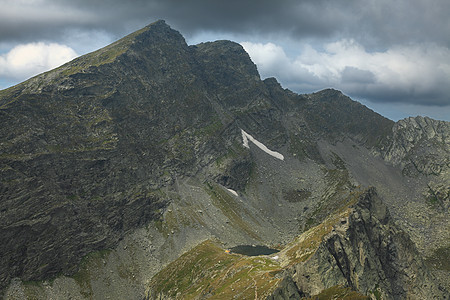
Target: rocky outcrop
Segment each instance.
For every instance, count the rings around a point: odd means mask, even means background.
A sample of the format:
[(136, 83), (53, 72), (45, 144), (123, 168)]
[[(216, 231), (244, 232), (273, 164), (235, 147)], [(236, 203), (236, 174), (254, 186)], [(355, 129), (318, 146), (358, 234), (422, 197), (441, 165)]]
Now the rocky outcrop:
[(301, 293), (303, 292), (298, 290), (298, 288), (295, 283), (290, 276), (287, 276), (283, 278), (283, 279), (278, 285), (278, 286), (273, 293), (273, 294), (268, 297), (267, 296), (267, 300), (284, 300), (286, 299), (291, 300), (300, 299), (300, 298), (305, 296), (305, 294)]
[[(287, 272), (286, 276), (292, 279), (298, 289), (298, 293), (309, 296), (318, 294), (326, 289), (337, 286), (345, 286), (376, 299), (446, 299), (449, 293), (436, 283), (408, 235), (399, 228), (393, 221), (387, 208), (378, 196), (372, 187), (360, 197), (347, 218), (342, 218), (325, 237), (315, 253), (303, 263), (296, 264)], [(292, 284), (284, 284), (286, 291), (277, 291), (278, 295), (287, 295), (283, 298), (275, 297), (273, 299), (290, 299)]]
[(450, 203), (450, 122), (434, 120), (426, 117), (419, 116), (414, 118), (411, 117), (397, 122), (392, 129), (392, 134), (388, 140), (388, 145), (381, 150), (382, 157), (387, 161), (402, 168), (402, 173), (409, 177), (424, 177), (427, 182), (423, 192), (425, 196), (427, 203), (440, 211), (447, 213)]
[(412, 117), (398, 121), (392, 129), (392, 135), (390, 139), (390, 145), (381, 151), (384, 159), (396, 165), (400, 165), (406, 174), (411, 174), (418, 173), (426, 175), (438, 175), (448, 171), (450, 164), (450, 122), (434, 120), (427, 117), (418, 116), (414, 118)]

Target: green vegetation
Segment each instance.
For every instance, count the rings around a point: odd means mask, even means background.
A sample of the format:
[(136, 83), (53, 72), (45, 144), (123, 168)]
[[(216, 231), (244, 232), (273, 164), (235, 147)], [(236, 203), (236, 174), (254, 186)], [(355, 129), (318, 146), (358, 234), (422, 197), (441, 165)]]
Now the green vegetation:
[(169, 209), (165, 214), (163, 220), (155, 220), (154, 224), (158, 231), (166, 235), (173, 233), (178, 232), (180, 227), (185, 227), (194, 224), (198, 224), (206, 225), (201, 219), (198, 215), (198, 213), (194, 211), (194, 209), (190, 207), (183, 207), (183, 213), (178, 213)]
[(216, 116), (213, 121), (208, 125), (199, 129), (197, 129), (194, 133), (195, 136), (198, 136), (204, 138), (209, 136), (213, 136), (219, 133), (219, 132), (223, 127), (223, 125), (221, 121), (220, 121)]
[[(227, 152), (223, 155), (217, 158), (215, 162), (217, 166), (221, 171), (225, 171), (229, 163), (233, 160), (238, 159), (246, 155), (246, 149), (238, 142), (234, 142), (231, 147), (227, 147)], [(251, 172), (253, 168), (251, 168), (250, 172)]]
[(382, 298), (382, 297), (381, 293), (379, 289), (379, 285), (377, 284), (376, 283), (375, 288), (373, 291), (370, 291), (368, 292), (374, 296), (376, 300), (381, 300)]
[(345, 163), (336, 153), (332, 152), (332, 162), (333, 164), (338, 170), (347, 171), (346, 173), (346, 177), (348, 180), (348, 172), (346, 168)]
[(68, 76), (79, 72), (90, 67), (97, 67), (101, 65), (106, 64), (113, 62), (116, 58), (125, 53), (133, 42), (136, 37), (147, 30), (147, 27), (144, 28), (129, 35), (103, 48), (78, 58), (54, 70), (61, 71), (61, 75)]
[(79, 270), (72, 277), (77, 283), (81, 289), (81, 293), (87, 298), (92, 298), (92, 288), (90, 283), (92, 279), (92, 275), (89, 269), (99, 269), (103, 264), (103, 260), (107, 259), (112, 250), (107, 249), (105, 250), (95, 251), (90, 253), (84, 257), (81, 261)]
[(67, 199), (72, 201), (80, 199), (79, 198), (78, 196), (74, 194), (69, 194), (71, 195), (66, 196)]
[(426, 258), (425, 262), (430, 265), (437, 269), (448, 271), (450, 271), (450, 245), (449, 245), (435, 249), (432, 255)]
[[(153, 277), (149, 286), (148, 294), (153, 297), (163, 296), (172, 298), (195, 299), (202, 297), (209, 297), (213, 299), (231, 299), (235, 297), (242, 299), (265, 298), (273, 292), (281, 279), (276, 276), (286, 267), (306, 261), (313, 255), (320, 245), (323, 239), (342, 218), (347, 218), (351, 211), (351, 206), (357, 201), (353, 197), (347, 201), (347, 206), (339, 209), (322, 223), (308, 230), (287, 246), (278, 254), (286, 259), (283, 263), (283, 267), (275, 260), (267, 256), (260, 256), (250, 257), (226, 252), (216, 242), (206, 241), (184, 254)], [(345, 287), (337, 286), (324, 291), (311, 299), (334, 299), (326, 297), (338, 297), (336, 299), (369, 299), (364, 296)], [(208, 189), (212, 197), (217, 201), (224, 211), (237, 221), (236, 212), (222, 202), (226, 201), (219, 188), (209, 184)]]
[(14, 102), (20, 94), (24, 88), (22, 84), (18, 84), (18, 85), (13, 86), (3, 90), (0, 90), (0, 109), (4, 109), (5, 108), (10, 104)]
[[(289, 244), (276, 255), (282, 257), (283, 265), (268, 256), (258, 256), (252, 257), (229, 253), (220, 247), (218, 243), (210, 241), (206, 241), (184, 254), (153, 277), (149, 286), (148, 294), (153, 297), (163, 296), (172, 298), (195, 299), (202, 297), (209, 297), (213, 299), (231, 299), (235, 297), (242, 299), (265, 298), (273, 292), (281, 279), (276, 276), (287, 267), (306, 261), (315, 253), (325, 237), (342, 218), (347, 218), (358, 198), (359, 193), (354, 193), (351, 197), (347, 198), (345, 204), (340, 207), (317, 226), (313, 227)], [(208, 184), (208, 192), (217, 206), (235, 223), (243, 222), (233, 206), (233, 199), (226, 194), (220, 187), (214, 184)], [(364, 296), (345, 287), (337, 286), (324, 291), (311, 299), (333, 299), (326, 297), (335, 297), (334, 299), (369, 299)], [(247, 226), (242, 223), (238, 226)]]
[(273, 277), (279, 269), (278, 263), (267, 257), (249, 257), (227, 253), (217, 244), (211, 241), (205, 241), (170, 264), (153, 277), (150, 284), (149, 294), (153, 296), (162, 294), (171, 298), (196, 299), (202, 296), (212, 299), (232, 299), (237, 296), (241, 299), (266, 298), (273, 290), (280, 279)]
[(426, 198), (426, 201), (429, 206), (435, 209), (445, 209), (444, 200), (450, 198), (450, 190), (445, 191), (445, 189), (435, 191), (432, 187), (428, 186), (428, 194)]
[(350, 206), (356, 202), (356, 199), (352, 198), (347, 203), (347, 205), (336, 210), (336, 212), (328, 217), (320, 224), (311, 228), (302, 234), (298, 237), (292, 242), (285, 247), (285, 251), (286, 255), (289, 259), (290, 264), (293, 264), (306, 261), (308, 259), (315, 253), (322, 241), (325, 236), (332, 231), (334, 225), (338, 223), (340, 219), (347, 218), (351, 210)]

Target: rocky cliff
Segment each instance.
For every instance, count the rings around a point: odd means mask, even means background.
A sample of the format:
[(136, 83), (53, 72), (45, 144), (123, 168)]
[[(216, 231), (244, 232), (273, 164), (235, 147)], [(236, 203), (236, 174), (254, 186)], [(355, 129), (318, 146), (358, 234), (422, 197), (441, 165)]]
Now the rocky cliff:
[[(406, 233), (393, 222), (388, 209), (381, 200), (372, 187), (360, 196), (357, 203), (351, 207), (348, 217), (341, 218), (333, 227), (332, 231), (327, 234), (313, 255), (304, 262), (290, 267), (285, 276), (295, 284), (298, 294), (306, 296), (316, 295), (328, 289), (338, 286), (345, 286), (377, 299), (445, 299), (448, 295), (444, 288), (438, 284), (428, 270), (414, 244)], [(287, 295), (292, 294), (292, 287), (276, 291), (271, 299), (288, 299)]]
[(389, 145), (383, 152), (383, 156), (386, 160), (402, 167), (404, 171), (410, 173), (415, 171), (427, 175), (433, 174), (437, 175), (447, 171), (449, 167), (450, 139), (449, 130), (449, 122), (435, 120), (418, 116), (414, 118), (412, 117), (398, 121), (393, 127)]
[(450, 202), (450, 188), (448, 184), (450, 181), (450, 123), (443, 121), (439, 121), (428, 118), (418, 117), (401, 120), (394, 125), (390, 139), (389, 146), (382, 150), (382, 155), (384, 159), (402, 168), (403, 174), (410, 177), (425, 176), (429, 180), (427, 184), (428, 188), (427, 199), (434, 205), (448, 213), (448, 209)]
[[(273, 78), (261, 80), (256, 67), (240, 45), (227, 40), (188, 46), (181, 35), (162, 21), (158, 21), (104, 48), (76, 59), (60, 67), (0, 92), (0, 269), (0, 288), (2, 292), (14, 278), (5, 295), (11, 299), (36, 298), (143, 298), (147, 285), (157, 272), (187, 251), (212, 238), (227, 246), (243, 244), (287, 245), (304, 232), (321, 225), (354, 195), (368, 186), (375, 186), (397, 222), (401, 223), (418, 247), (420, 255), (429, 255), (448, 246), (448, 177), (448, 123), (416, 118), (395, 124), (335, 90), (330, 89), (307, 95), (299, 95), (285, 89)], [(402, 279), (382, 288), (386, 295), (411, 290)], [(347, 284), (351, 288), (359, 287), (352, 276)], [(385, 248), (369, 248), (373, 256)], [(278, 278), (266, 289), (272, 291)]]

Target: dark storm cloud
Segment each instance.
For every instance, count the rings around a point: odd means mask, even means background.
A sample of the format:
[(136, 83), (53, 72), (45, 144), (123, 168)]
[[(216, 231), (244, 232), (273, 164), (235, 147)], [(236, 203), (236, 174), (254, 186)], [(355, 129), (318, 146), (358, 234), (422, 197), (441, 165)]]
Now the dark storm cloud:
[(302, 32), (308, 32), (313, 35), (319, 32), (324, 33), (330, 30), (311, 14), (304, 14), (300, 17), (297, 13), (311, 11), (314, 6), (306, 2), (299, 6), (295, 1), (286, 1), (281, 4), (276, 1), (238, 1), (234, 0), (224, 1), (202, 1), (198, 0), (190, 1), (161, 0), (145, 1), (141, 0), (123, 1), (112, 0), (108, 1), (75, 0), (70, 1), (43, 0), (29, 3), (25, 6), (20, 2), (8, 1), (7, 9), (0, 13), (0, 40), (36, 38), (38, 36), (47, 37), (62, 34), (66, 29), (77, 28), (109, 31), (115, 34), (123, 34), (124, 27), (135, 24), (141, 27), (157, 19), (166, 19), (168, 23), (187, 34), (194, 34), (204, 30), (235, 32), (239, 33), (264, 31), (268, 33), (282, 31), (287, 34)]
[(353, 0), (343, 1), (321, 0), (286, 0), (282, 1), (264, 0), (253, 1), (231, 0), (194, 0), (190, 1), (172, 0), (133, 0), (129, 1), (117, 0), (101, 1), (87, 0), (58, 1), (54, 0), (16, 1), (4, 0), (5, 4), (0, 15), (0, 40), (36, 38), (40, 36), (47, 38), (64, 33), (66, 29), (76, 28), (83, 29), (104, 30), (120, 36), (132, 27), (137, 28), (157, 19), (163, 19), (186, 35), (191, 35), (205, 30), (229, 32), (241, 34), (259, 34), (263, 35), (282, 34), (292, 38), (299, 39), (306, 37), (332, 37), (336, 36), (351, 37), (368, 46), (384, 47), (397, 43), (432, 41), (446, 46), (450, 46), (450, 22), (448, 16), (450, 9), (450, 0), (399, 0), (395, 1), (377, 0)]

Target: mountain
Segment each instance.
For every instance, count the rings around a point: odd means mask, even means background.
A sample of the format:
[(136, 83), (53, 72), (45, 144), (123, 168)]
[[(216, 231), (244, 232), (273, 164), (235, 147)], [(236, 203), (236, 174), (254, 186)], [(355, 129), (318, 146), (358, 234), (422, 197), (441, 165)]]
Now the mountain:
[[(412, 242), (404, 232), (395, 225), (387, 208), (378, 196), (373, 187), (357, 195), (353, 195), (353, 199), (327, 217), (323, 223), (305, 232), (274, 256), (254, 258), (225, 254), (220, 246), (205, 242), (193, 249), (170, 264), (157, 274), (151, 281), (147, 299), (162, 299), (182, 297), (191, 298), (207, 298), (230, 299), (236, 296), (240, 299), (296, 299), (316, 295), (321, 299), (368, 299), (367, 295), (377, 299), (425, 299), (432, 295), (444, 295), (430, 278), (428, 271), (423, 262), (416, 258), (420, 256)], [(195, 264), (201, 264), (203, 268), (196, 268)]]
[[(267, 267), (275, 279), (261, 282), (272, 299), (288, 299), (288, 291), (308, 297), (324, 293), (356, 293), (360, 296), (409, 297), (413, 294), (441, 298), (447, 296), (449, 224), (448, 220), (450, 123), (418, 117), (394, 123), (335, 90), (330, 89), (311, 94), (299, 95), (285, 89), (273, 78), (261, 80), (256, 67), (240, 45), (227, 40), (188, 46), (181, 35), (162, 21), (158, 21), (104, 48), (76, 59), (60, 67), (0, 92), (0, 271), (0, 288), (6, 299), (38, 298), (109, 299), (168, 297), (181, 297), (185, 291), (177, 286), (187, 280), (201, 291), (196, 297), (218, 297), (220, 288), (236, 295), (241, 292), (228, 285), (208, 289), (212, 273), (194, 274), (184, 268), (183, 257), (198, 257), (195, 267), (206, 270), (219, 264), (230, 259), (233, 264), (252, 264), (248, 257), (225, 253), (225, 249), (238, 245), (259, 244), (279, 248), (281, 261)], [(322, 231), (310, 246), (301, 243), (310, 233)], [(309, 256), (298, 261), (287, 253), (304, 253)], [(319, 279), (322, 273), (330, 268), (328, 280)], [(197, 253), (210, 253), (205, 259)]]

